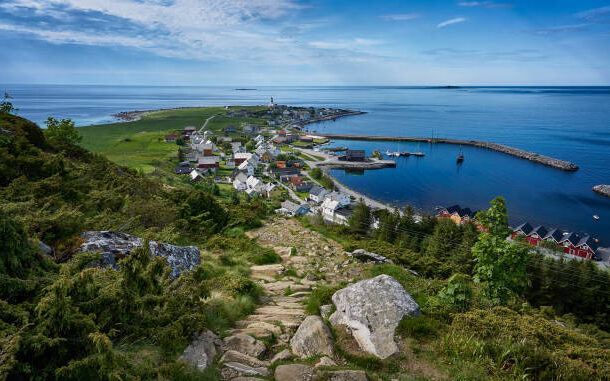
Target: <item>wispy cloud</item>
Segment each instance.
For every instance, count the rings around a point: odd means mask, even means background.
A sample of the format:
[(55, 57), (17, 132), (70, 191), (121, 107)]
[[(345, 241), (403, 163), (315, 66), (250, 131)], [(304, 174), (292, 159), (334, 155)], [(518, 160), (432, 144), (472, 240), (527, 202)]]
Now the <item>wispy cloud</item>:
[(330, 41), (314, 41), (308, 42), (309, 46), (320, 49), (355, 49), (383, 44), (385, 41), (371, 39), (361, 38), (355, 38), (350, 40)]
[(422, 51), (422, 54), (432, 57), (442, 62), (457, 62), (461, 63), (474, 62), (485, 62), (510, 61), (521, 62), (539, 62), (549, 58), (536, 49), (522, 49), (501, 51), (487, 51), (476, 49), (439, 48)]
[(406, 13), (404, 14), (397, 14), (383, 15), (379, 17), (381, 18), (390, 21), (407, 21), (419, 18), (421, 17), (421, 14), (417, 13)]
[(576, 17), (585, 21), (593, 23), (610, 23), (610, 6), (604, 6), (606, 7), (597, 8), (577, 13)]
[(490, 1), (463, 1), (458, 3), (459, 6), (466, 7), (473, 7), (496, 8), (510, 8), (515, 7), (515, 5), (510, 3), (497, 3)]
[(565, 25), (553, 27), (545, 28), (530, 29), (522, 30), (522, 33), (528, 34), (541, 35), (547, 35), (567, 33), (584, 31), (591, 24), (573, 24), (571, 25)]
[(442, 22), (437, 25), (437, 28), (443, 28), (449, 25), (450, 25), (467, 21), (466, 20), (466, 18), (461, 17), (455, 18), (447, 20)]

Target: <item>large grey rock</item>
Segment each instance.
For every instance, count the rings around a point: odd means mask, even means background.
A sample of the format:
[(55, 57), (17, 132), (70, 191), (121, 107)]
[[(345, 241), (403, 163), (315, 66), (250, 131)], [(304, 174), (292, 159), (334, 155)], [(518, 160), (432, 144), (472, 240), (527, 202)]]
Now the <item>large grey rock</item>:
[(193, 341), (184, 351), (180, 358), (183, 359), (197, 368), (202, 371), (212, 364), (215, 357), (220, 353), (222, 344), (217, 335), (207, 329), (197, 337)]
[(54, 252), (53, 248), (52, 248), (43, 242), (42, 241), (38, 241), (38, 245), (40, 249), (43, 253), (48, 255), (51, 256), (55, 253)]
[(396, 327), (404, 316), (412, 316), (420, 313), (420, 308), (414, 300), (394, 278), (384, 274), (376, 277), (358, 282), (338, 291), (333, 295), (332, 299), (337, 309), (331, 316), (329, 320), (333, 326), (344, 325), (350, 329), (361, 349), (382, 359), (389, 357), (399, 350), (394, 340), (394, 335)]
[(322, 373), (324, 379), (330, 381), (368, 381), (369, 379), (364, 371), (358, 370), (341, 370), (339, 371), (327, 371)]
[(350, 253), (348, 251), (347, 255), (350, 257), (355, 258), (367, 263), (384, 264), (393, 264), (393, 261), (381, 255), (367, 251), (363, 249), (357, 249)]
[(329, 304), (325, 305), (320, 306), (320, 314), (323, 319), (327, 319), (330, 316), (333, 306)]
[[(109, 267), (118, 268), (117, 261), (122, 258), (127, 256), (135, 249), (143, 246), (144, 242), (142, 238), (137, 237), (124, 233), (108, 231), (87, 231), (80, 236), (86, 240), (80, 247), (80, 251), (85, 252), (101, 252), (100, 257), (100, 265), (103, 267)], [(149, 247), (151, 255), (166, 258), (172, 269), (171, 276), (175, 277), (179, 276), (182, 271), (191, 270), (200, 264), (201, 259), (199, 249), (193, 246), (182, 247), (154, 241), (149, 241)]]
[(333, 340), (330, 330), (319, 316), (311, 315), (306, 318), (301, 324), (290, 341), (291, 348), (294, 354), (304, 358), (322, 354), (332, 357), (334, 355)]
[(330, 358), (326, 356), (320, 358), (318, 362), (315, 364), (314, 368), (325, 367), (333, 367), (337, 366), (336, 362), (335, 362)]
[(278, 366), (275, 370), (274, 377), (276, 381), (311, 381), (313, 377), (313, 367), (305, 365), (297, 364), (289, 364), (287, 365), (282, 365)]
[(225, 363), (221, 371), (221, 374), (224, 379), (230, 379), (241, 376), (268, 376), (269, 372), (267, 368), (263, 367), (253, 367), (243, 364), (235, 362), (228, 362), (230, 363)]
[(258, 357), (264, 353), (266, 349), (264, 343), (246, 334), (237, 334), (232, 336), (226, 337), (223, 341), (223, 343), (225, 350), (234, 350), (241, 353), (254, 357)]
[(268, 362), (260, 360), (254, 357), (238, 352), (234, 350), (229, 350), (224, 353), (225, 354), (221, 357), (220, 362), (224, 363), (235, 362), (245, 364), (254, 367), (265, 367), (270, 366)]
[(292, 353), (289, 349), (285, 349), (275, 355), (270, 361), (271, 364), (275, 364), (277, 362), (290, 360), (292, 357)]

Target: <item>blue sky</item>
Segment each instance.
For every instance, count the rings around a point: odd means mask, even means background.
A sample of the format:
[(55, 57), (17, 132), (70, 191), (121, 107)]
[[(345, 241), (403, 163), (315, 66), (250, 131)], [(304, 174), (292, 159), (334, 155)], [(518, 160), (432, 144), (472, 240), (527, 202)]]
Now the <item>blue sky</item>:
[(148, 85), (523, 85), (610, 85), (610, 1), (585, 1), (481, 1), (239, 0), (0, 0), (0, 83), (125, 84)]

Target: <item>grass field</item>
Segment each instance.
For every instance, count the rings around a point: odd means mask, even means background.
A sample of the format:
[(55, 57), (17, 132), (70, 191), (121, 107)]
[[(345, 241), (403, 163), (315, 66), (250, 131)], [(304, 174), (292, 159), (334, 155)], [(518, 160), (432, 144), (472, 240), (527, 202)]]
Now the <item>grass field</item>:
[[(131, 122), (117, 123), (80, 127), (79, 130), (83, 138), (81, 145), (89, 150), (103, 154), (116, 163), (149, 173), (162, 162), (170, 160), (177, 161), (177, 145), (173, 143), (167, 143), (163, 140), (164, 135), (170, 134), (189, 126), (201, 127), (207, 118), (216, 115), (205, 128), (219, 135), (226, 126), (233, 125), (238, 127), (245, 123), (261, 125), (261, 120), (256, 118), (226, 117), (227, 110), (222, 107), (207, 107), (203, 108), (192, 108), (156, 111), (144, 114), (140, 120)], [(245, 108), (251, 111), (260, 110), (262, 106), (252, 107), (234, 107), (233, 109)]]

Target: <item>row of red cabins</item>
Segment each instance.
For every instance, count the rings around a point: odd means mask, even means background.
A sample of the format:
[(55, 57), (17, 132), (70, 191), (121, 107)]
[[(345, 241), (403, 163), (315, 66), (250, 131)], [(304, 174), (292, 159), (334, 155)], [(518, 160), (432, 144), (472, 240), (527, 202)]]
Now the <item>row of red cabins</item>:
[(511, 237), (513, 239), (518, 235), (523, 235), (527, 243), (534, 246), (540, 246), (541, 242), (545, 241), (554, 243), (563, 249), (564, 253), (588, 259), (593, 259), (598, 248), (598, 240), (586, 234), (582, 234), (571, 232), (564, 232), (555, 228), (550, 230), (543, 226), (532, 227), (527, 221), (513, 229)]

